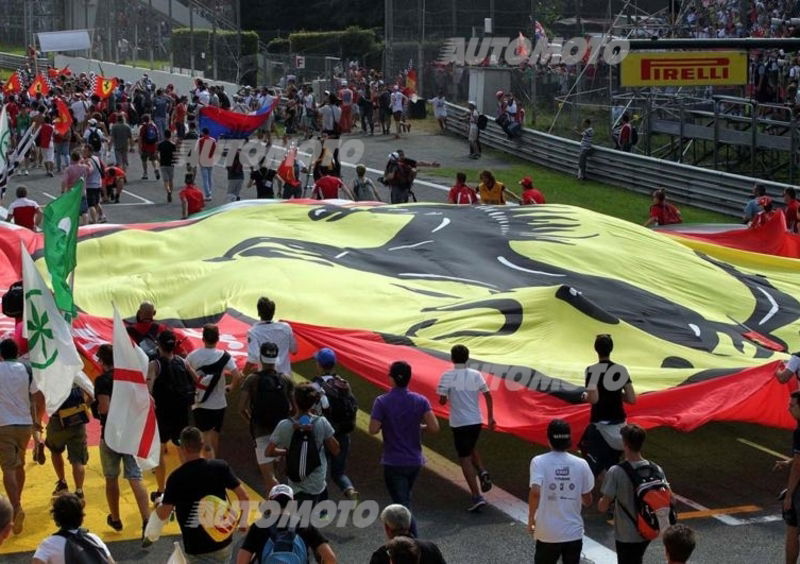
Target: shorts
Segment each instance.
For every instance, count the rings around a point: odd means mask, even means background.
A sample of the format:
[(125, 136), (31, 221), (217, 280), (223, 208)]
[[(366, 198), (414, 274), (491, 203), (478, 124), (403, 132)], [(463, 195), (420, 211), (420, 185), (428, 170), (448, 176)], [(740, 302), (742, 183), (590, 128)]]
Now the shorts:
[(81, 200), (80, 209), (80, 214), (82, 215), (88, 213), (89, 206), (88, 203), (87, 198), (86, 196), (82, 196)]
[(98, 188), (86, 188), (86, 194), (87, 206), (90, 208), (99, 205), (100, 201), (101, 190)]
[(101, 465), (104, 477), (114, 479), (119, 477), (120, 471), (120, 462), (123, 466), (123, 475), (126, 480), (142, 480), (142, 472), (134, 456), (129, 454), (120, 454), (108, 447), (102, 439), (99, 445), (99, 450)]
[(282, 196), (284, 200), (285, 199), (300, 198), (302, 197), (302, 189), (300, 185), (294, 187), (284, 183)]
[(142, 161), (151, 160), (156, 160), (156, 151), (154, 147), (151, 151), (151, 149), (142, 149), (140, 152), (141, 159)]
[(619, 463), (622, 452), (611, 447), (594, 423), (590, 423), (587, 427), (580, 441), (578, 446), (581, 452), (588, 463), (595, 477), (604, 471)]
[(218, 409), (197, 408), (193, 410), (193, 415), (195, 426), (202, 432), (207, 432), (213, 430), (220, 434), (222, 427), (226, 408)]
[(129, 163), (128, 162), (128, 151), (124, 149), (115, 149), (114, 152), (115, 159), (117, 166), (122, 166), (127, 167)]
[(179, 446), (180, 435), (183, 429), (189, 425), (189, 409), (174, 408), (174, 405), (172, 409), (160, 411), (157, 407), (155, 412), (161, 444), (165, 444), (171, 441), (174, 445)]
[(32, 425), (8, 425), (0, 427), (0, 468), (4, 471), (24, 466), (25, 453), (32, 434)]
[(477, 443), (481, 430), (482, 424), (476, 424), (450, 428), (453, 434), (454, 444), (459, 458), (471, 457)]
[(277, 457), (269, 457), (265, 455), (266, 449), (270, 442), (271, 434), (258, 437), (255, 438), (255, 451), (257, 462), (260, 465), (272, 463), (277, 460)]
[(174, 182), (174, 166), (161, 166), (160, 169), (163, 182)]
[(82, 424), (77, 426), (67, 428), (63, 428), (57, 417), (53, 415), (47, 424), (45, 446), (52, 452), (56, 454), (62, 454), (66, 449), (68, 461), (72, 464), (87, 464), (89, 457), (87, 442), (86, 425)]
[(397, 111), (393, 112), (394, 121), (401, 121), (402, 116), (402, 112), (401, 111)]

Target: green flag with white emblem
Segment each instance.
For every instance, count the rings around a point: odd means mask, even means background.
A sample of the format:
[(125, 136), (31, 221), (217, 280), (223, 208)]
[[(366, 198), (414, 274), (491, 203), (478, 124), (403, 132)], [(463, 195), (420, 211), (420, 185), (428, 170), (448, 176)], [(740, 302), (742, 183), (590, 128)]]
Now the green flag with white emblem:
[(0, 114), (0, 177), (4, 176), (8, 168), (8, 154), (10, 149), (11, 133), (7, 111), (7, 106), (4, 105)]
[(70, 326), (56, 306), (53, 296), (47, 287), (23, 243), (21, 249), (24, 294), (23, 335), (28, 341), (30, 362), (37, 387), (44, 395), (47, 414), (51, 415), (61, 406), (68, 396), (76, 378), (80, 380), (83, 365), (72, 338)]
[(72, 291), (68, 279), (70, 274), (76, 266), (77, 235), (80, 212), (80, 206), (83, 188), (82, 178), (73, 188), (46, 206), (43, 216), (44, 248), (44, 255), (47, 267), (51, 277), (56, 306), (70, 318), (74, 318), (77, 312), (73, 300)]

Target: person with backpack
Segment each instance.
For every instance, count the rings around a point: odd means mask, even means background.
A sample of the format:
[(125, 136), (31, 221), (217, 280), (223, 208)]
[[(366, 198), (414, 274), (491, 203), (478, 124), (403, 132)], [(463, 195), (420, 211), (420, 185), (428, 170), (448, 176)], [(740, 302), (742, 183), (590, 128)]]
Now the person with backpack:
[(675, 515), (672, 506), (672, 494), (664, 473), (658, 465), (642, 458), (642, 450), (646, 437), (646, 430), (635, 424), (628, 424), (622, 428), (621, 433), (624, 450), (624, 462), (614, 466), (607, 473), (601, 488), (602, 496), (598, 503), (598, 508), (601, 513), (606, 513), (614, 500), (614, 524), (615, 540), (618, 564), (642, 564), (645, 552), (651, 541), (659, 536), (669, 525), (674, 523)]
[(355, 202), (356, 201), (382, 201), (377, 191), (375, 184), (370, 178), (366, 177), (366, 166), (362, 164), (358, 164), (356, 167), (356, 176), (352, 182), (351, 187)]
[(92, 118), (88, 120), (88, 127), (84, 133), (84, 137), (85, 145), (89, 147), (93, 154), (99, 155), (101, 152), (106, 138), (103, 132), (99, 127), (97, 119)]
[(70, 493), (65, 493), (58, 496), (53, 502), (51, 513), (53, 520), (58, 528), (57, 532), (46, 538), (38, 545), (32, 560), (33, 564), (60, 564), (76, 562), (90, 562), (100, 564), (111, 564), (115, 562), (108, 548), (100, 538), (82, 527), (85, 516), (82, 498)]
[(579, 443), (579, 448), (589, 464), (596, 479), (601, 482), (606, 471), (618, 462), (622, 453), (623, 445), (620, 431), (626, 420), (624, 403), (635, 404), (636, 396), (631, 379), (626, 367), (611, 360), (610, 355), (614, 347), (613, 338), (607, 334), (601, 334), (595, 338), (594, 349), (598, 356), (598, 363), (587, 367), (585, 373), (585, 382), (586, 390), (581, 395), (581, 400), (591, 404), (590, 422)]
[(666, 189), (661, 188), (654, 191), (652, 195), (652, 204), (650, 208), (650, 214), (648, 219), (644, 224), (645, 228), (655, 224), (659, 226), (683, 223), (679, 208), (675, 206), (667, 201)]
[(481, 373), (466, 366), (469, 359), (469, 349), (463, 345), (454, 345), (451, 350), (452, 369), (443, 373), (438, 383), (436, 392), (439, 396), (439, 403), (444, 406), (450, 403), (449, 423), (453, 434), (454, 444), (461, 468), (472, 497), (468, 512), (475, 512), (487, 504), (481, 493), (485, 493), (492, 489), (492, 483), (489, 473), (485, 468), (476, 447), (483, 421), (479, 403), (480, 394), (484, 396), (487, 412), (487, 425), (490, 430), (494, 430), (496, 423), (493, 416), (493, 403), (491, 393)]
[(139, 148), (143, 171), (142, 180), (148, 180), (148, 170), (147, 163), (150, 162), (152, 166), (156, 180), (160, 180), (160, 174), (158, 166), (158, 154), (157, 147), (159, 139), (158, 129), (151, 119), (149, 114), (144, 114), (141, 119), (141, 125), (138, 132), (139, 144)]
[[(233, 534), (237, 527), (243, 533), (247, 528), (247, 517), (249, 509), (249, 497), (241, 482), (226, 462), (218, 459), (208, 460), (202, 456), (203, 448), (202, 433), (195, 427), (188, 426), (181, 430), (179, 437), (181, 466), (172, 471), (167, 482), (163, 497), (155, 510), (156, 517), (164, 523), (174, 511), (180, 529), (187, 562), (206, 563), (214, 562), (227, 563), (231, 560)], [(238, 515), (228, 501), (228, 491), (232, 491), (238, 502)], [(199, 525), (197, 516), (213, 514), (213, 524), (208, 524), (201, 516)]]
[[(219, 448), (219, 439), (227, 406), (226, 394), (229, 389), (238, 389), (242, 376), (229, 352), (217, 348), (220, 336), (218, 326), (213, 324), (204, 324), (202, 333), (203, 348), (196, 349), (187, 356), (186, 362), (198, 375), (197, 391), (193, 411), (193, 417), (195, 424), (203, 434), (204, 448), (203, 455), (210, 459), (216, 458)], [(226, 385), (226, 374), (231, 376), (231, 386)]]
[(270, 439), (278, 423), (294, 413), (293, 396), (294, 384), (289, 376), (275, 371), (279, 356), (279, 348), (274, 342), (261, 342), (259, 351), (261, 370), (248, 375), (243, 384), (240, 399), (240, 413), (249, 424), (250, 434), (254, 441), (257, 464), (265, 483), (265, 490), (270, 491), (278, 482), (275, 469), (276, 458), (266, 454)]
[(594, 478), (586, 461), (568, 452), (572, 442), (570, 424), (563, 420), (555, 419), (548, 424), (547, 431), (550, 452), (533, 457), (530, 464), (528, 515), (528, 532), (535, 538), (535, 564), (555, 564), (561, 559), (562, 564), (580, 564), (583, 541), (584, 525), (581, 513), (583, 507), (591, 507)]
[[(421, 429), (436, 434), (439, 430), (439, 424), (432, 410), (430, 402), (423, 395), (407, 390), (413, 373), (411, 367), (406, 361), (394, 361), (389, 370), (389, 378), (393, 386), (389, 392), (376, 398), (373, 406), (368, 430), (372, 436), (382, 432), (383, 442), (383, 450), (380, 463), (383, 465), (385, 482), (392, 502), (400, 504), (411, 510), (411, 498), (413, 486), (425, 461), (422, 451), (421, 440)], [(412, 519), (410, 531), (414, 537), (417, 533), (416, 521)]]
[(298, 503), (309, 502), (313, 505), (328, 499), (326, 480), (327, 472), (327, 463), (324, 449), (334, 457), (338, 456), (340, 452), (339, 444), (335, 437), (335, 430), (329, 421), (323, 416), (314, 415), (313, 410), (322, 397), (319, 391), (310, 383), (303, 383), (294, 388), (294, 398), (297, 414), (278, 423), (267, 447), (266, 456), (285, 457), (288, 482), (294, 493), (294, 498)]
[(189, 423), (190, 408), (194, 402), (196, 383), (199, 379), (194, 371), (183, 358), (175, 354), (177, 339), (175, 333), (170, 330), (164, 330), (157, 335), (158, 356), (148, 364), (147, 382), (155, 404), (155, 415), (161, 443), (161, 453), (158, 466), (155, 470), (157, 490), (151, 493), (151, 500), (154, 501), (162, 495), (166, 478), (166, 459), (169, 441), (179, 447), (180, 433)]
[(345, 473), (347, 458), (350, 448), (350, 435), (355, 428), (355, 423), (358, 410), (358, 404), (349, 383), (335, 372), (336, 360), (335, 352), (329, 348), (321, 348), (315, 355), (319, 375), (314, 379), (313, 383), (321, 395), (318, 411), (328, 419), (335, 431), (334, 436), (340, 447), (338, 455), (334, 456), (328, 451), (327, 456), (332, 479), (347, 499), (358, 499), (358, 493), (349, 477)]
[[(236, 564), (248, 564), (255, 562), (262, 564), (284, 564), (288, 562), (299, 564), (308, 564), (311, 560), (309, 553), (313, 554), (318, 564), (336, 564), (337, 559), (328, 539), (313, 525), (299, 526), (298, 518), (288, 513), (287, 508), (294, 497), (292, 488), (284, 484), (278, 484), (269, 491), (268, 500), (277, 503), (281, 511), (281, 517), (276, 517), (268, 508), (263, 517), (274, 524), (266, 528), (258, 522), (251, 525), (237, 555)], [(286, 521), (286, 525), (282, 525), (282, 521)]]
[(112, 344), (101, 344), (95, 356), (100, 363), (102, 372), (95, 380), (95, 400), (91, 406), (93, 416), (100, 421), (101, 429), (99, 451), (102, 469), (105, 481), (106, 498), (109, 508), (109, 512), (106, 523), (116, 531), (120, 531), (124, 528), (120, 516), (120, 508), (119, 504), (120, 496), (119, 484), (120, 464), (124, 469), (124, 477), (129, 483), (143, 522), (143, 531), (149, 517), (149, 512), (147, 492), (142, 479), (142, 472), (135, 457), (130, 454), (122, 454), (113, 450), (106, 444), (104, 435), (106, 422), (113, 391), (113, 377), (114, 365)]

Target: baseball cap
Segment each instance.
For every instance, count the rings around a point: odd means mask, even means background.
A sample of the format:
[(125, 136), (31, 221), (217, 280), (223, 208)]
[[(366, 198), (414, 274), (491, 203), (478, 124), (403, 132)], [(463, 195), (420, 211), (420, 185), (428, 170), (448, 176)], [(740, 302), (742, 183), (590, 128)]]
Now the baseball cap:
[(476, 108), (476, 103), (473, 101), (469, 101), (468, 104), (470, 106), (475, 106)]
[(334, 366), (336, 363), (336, 357), (335, 353), (332, 349), (328, 348), (323, 348), (315, 353), (315, 359), (319, 365), (325, 368)]
[(566, 421), (559, 419), (555, 419), (550, 422), (547, 429), (547, 434), (549, 442), (555, 445), (567, 443), (571, 442), (571, 430), (569, 425)]
[(278, 356), (279, 352), (279, 348), (275, 343), (269, 342), (263, 342), (260, 347), (260, 355), (262, 361), (274, 361)]
[(526, 176), (521, 180), (519, 182), (520, 185), (527, 188), (532, 188), (533, 186), (533, 182), (531, 177), (530, 176)]
[(772, 204), (772, 198), (768, 196), (761, 196), (763, 197), (759, 198), (758, 203), (760, 206), (765, 207)]
[(88, 124), (91, 125), (97, 125), (97, 120), (93, 118), (89, 120), (88, 119)]
[(289, 499), (293, 499), (293, 491), (291, 487), (285, 484), (278, 484), (271, 489), (269, 493), (269, 499), (274, 499), (280, 496), (285, 496), (289, 498)]

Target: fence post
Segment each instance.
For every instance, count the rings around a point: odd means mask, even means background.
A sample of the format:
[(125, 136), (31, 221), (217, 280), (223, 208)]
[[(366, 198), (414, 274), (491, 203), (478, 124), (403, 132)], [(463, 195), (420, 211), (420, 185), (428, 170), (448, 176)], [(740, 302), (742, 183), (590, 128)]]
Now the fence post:
[(718, 170), (719, 146), (719, 137), (720, 139), (719, 122), (720, 114), (718, 105), (722, 103), (718, 100), (714, 100), (714, 131), (713, 162), (714, 170)]
[(189, 7), (189, 13), (190, 35), (190, 74), (192, 77), (195, 76), (195, 51), (194, 30), (193, 15), (194, 11), (193, 6), (190, 2)]

